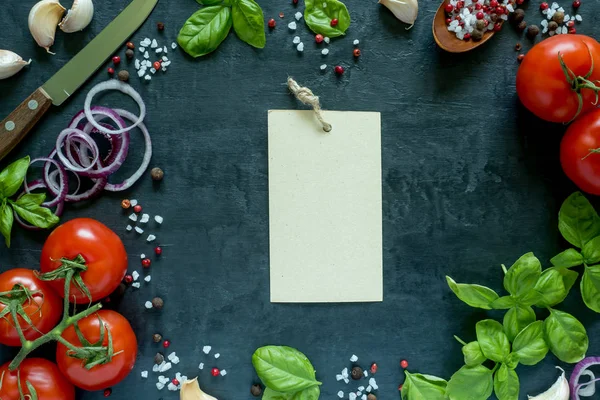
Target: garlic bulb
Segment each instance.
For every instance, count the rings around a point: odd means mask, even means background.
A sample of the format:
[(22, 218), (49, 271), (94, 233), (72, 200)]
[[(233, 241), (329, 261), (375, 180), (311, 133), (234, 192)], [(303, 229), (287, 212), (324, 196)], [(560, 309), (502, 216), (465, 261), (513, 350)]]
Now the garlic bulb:
[(8, 78), (14, 75), (20, 71), (23, 67), (30, 64), (32, 60), (25, 61), (18, 55), (12, 51), (4, 50), (0, 50), (0, 79)]
[(53, 54), (49, 49), (53, 44), (57, 25), (64, 13), (65, 9), (57, 0), (42, 0), (34, 5), (29, 14), (28, 23), (31, 34), (40, 47), (45, 48), (48, 53)]
[(555, 367), (561, 370), (562, 374), (552, 386), (545, 392), (534, 397), (528, 396), (528, 400), (569, 400), (570, 394), (569, 384), (565, 376), (565, 371), (559, 367)]
[(66, 15), (59, 25), (61, 30), (66, 33), (70, 33), (80, 31), (87, 27), (91, 21), (94, 13), (94, 6), (92, 0), (75, 0), (71, 9), (67, 11)]
[(182, 384), (180, 392), (180, 400), (217, 400), (216, 398), (205, 393), (201, 390), (198, 383), (197, 378), (192, 379), (194, 380), (187, 380)]
[(383, 5), (390, 9), (397, 19), (401, 21), (410, 25), (407, 29), (413, 28), (412, 27), (417, 18), (418, 12), (418, 4), (417, 0), (379, 0), (378, 2)]

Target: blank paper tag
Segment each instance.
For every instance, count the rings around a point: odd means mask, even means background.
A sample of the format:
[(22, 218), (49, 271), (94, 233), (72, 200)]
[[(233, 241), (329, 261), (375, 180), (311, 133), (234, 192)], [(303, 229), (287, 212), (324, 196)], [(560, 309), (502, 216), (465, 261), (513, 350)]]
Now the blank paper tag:
[(269, 112), (269, 199), (270, 221), (270, 282), (272, 302), (366, 302), (383, 300), (382, 267), (382, 211), (380, 114), (372, 112), (324, 112), (324, 119), (334, 127), (330, 133), (324, 132), (312, 111), (277, 110)]

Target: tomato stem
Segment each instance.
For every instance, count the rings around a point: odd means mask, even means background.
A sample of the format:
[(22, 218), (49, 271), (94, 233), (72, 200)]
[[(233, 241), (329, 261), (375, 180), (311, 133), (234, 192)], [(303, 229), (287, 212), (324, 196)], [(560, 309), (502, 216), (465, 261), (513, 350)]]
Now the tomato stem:
[(600, 153), (600, 148), (596, 149), (589, 149), (589, 153), (581, 159), (582, 161), (584, 160), (592, 154)]
[[(71, 279), (79, 290), (83, 294), (91, 301), (91, 295), (80, 274), (88, 269), (83, 255), (79, 254), (72, 260), (64, 257), (59, 260), (52, 259), (52, 261), (61, 261), (61, 266), (54, 270), (38, 275), (38, 278), (45, 281), (53, 281), (59, 279), (66, 279), (68, 275), (72, 272)], [(67, 288), (65, 288), (65, 296), (67, 293)], [(68, 300), (68, 295), (64, 297)]]

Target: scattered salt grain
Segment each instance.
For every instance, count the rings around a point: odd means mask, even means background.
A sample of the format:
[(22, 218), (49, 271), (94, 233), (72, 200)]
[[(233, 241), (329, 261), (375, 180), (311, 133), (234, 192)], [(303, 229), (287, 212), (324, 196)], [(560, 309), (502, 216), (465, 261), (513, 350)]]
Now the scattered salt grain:
[(510, 4), (509, 3), (506, 7), (507, 10), (512, 13), (513, 12), (515, 11), (514, 7)]
[(565, 12), (564, 8), (562, 7), (560, 7), (556, 10), (560, 12)]
[(304, 15), (300, 12), (296, 12), (298, 13), (294, 13), (296, 14), (294, 15), (296, 20), (299, 21), (303, 16)]
[(220, 357), (220, 353), (215, 353), (214, 356), (215, 359), (218, 359)]
[(145, 277), (144, 280), (146, 282), (150, 282), (151, 280), (151, 275), (149, 275)]
[(149, 75), (146, 75), (145, 78), (145, 80), (149, 81), (153, 78)]
[(343, 391), (339, 391), (337, 394), (340, 399), (344, 397), (344, 393)]
[(349, 382), (349, 378), (344, 378), (344, 381), (347, 385)]
[(141, 373), (141, 377), (143, 378), (147, 378), (148, 376), (148, 371), (142, 371)]
[(301, 41), (297, 46), (297, 51), (299, 52), (303, 52), (304, 50), (304, 45)]
[(138, 234), (141, 234), (145, 231), (139, 227), (138, 228), (136, 225), (135, 230)]
[(130, 231), (134, 228), (130, 225), (127, 225), (126, 230), (126, 231)]
[(173, 360), (170, 361), (174, 364), (178, 364), (180, 361), (179, 357), (174, 357)]
[(203, 351), (205, 354), (209, 354), (212, 348), (211, 346), (205, 346), (203, 347)]
[(372, 387), (369, 385), (368, 387), (367, 385), (366, 392), (369, 393), (372, 391)]
[(542, 19), (541, 24), (543, 27), (547, 27), (548, 26), (548, 22), (547, 20), (543, 20)]
[(156, 238), (156, 236), (151, 234), (147, 237), (147, 242), (151, 242), (155, 240)]
[(227, 371), (224, 369), (220, 371), (220, 375), (223, 376), (227, 375)]
[(162, 217), (158, 215), (155, 216), (155, 220), (158, 224), (162, 224), (163, 222), (163, 217)]
[(159, 372), (165, 372), (171, 369), (172, 368), (172, 364), (169, 362), (167, 362), (159, 368)]
[(164, 384), (165, 384), (171, 380), (169, 378), (162, 375), (161, 375), (158, 377), (158, 381)]
[(177, 357), (176, 352), (173, 352), (171, 353), (167, 356), (167, 359), (170, 361), (172, 361), (173, 358)]
[(323, 71), (327, 68), (327, 65), (326, 64), (322, 64), (320, 67), (320, 70)]
[(564, 17), (564, 21), (570, 21), (571, 19), (570, 15), (566, 14)]
[(577, 21), (581, 22), (582, 20), (582, 16), (578, 14), (578, 15), (575, 16), (576, 21)]
[(356, 355), (352, 355), (350, 359), (351, 362), (355, 362), (358, 361), (358, 357)]
[(145, 46), (149, 46), (151, 43), (151, 39), (147, 37), (140, 43), (140, 45)]
[(364, 386), (360, 386), (356, 389), (361, 392), (365, 390), (365, 387)]
[(158, 43), (157, 43), (156, 39), (153, 39), (151, 43), (151, 48), (156, 48), (158, 47)]
[(199, 365), (199, 369), (202, 370), (204, 369), (204, 363), (200, 363)]
[(358, 39), (357, 39), (353, 41), (353, 45), (355, 45), (356, 46), (360, 44), (358, 43), (360, 43)]
[(139, 47), (139, 51), (142, 53), (144, 53), (146, 51), (145, 47)]
[(171, 383), (168, 384), (168, 390), (171, 391), (177, 391), (178, 387), (171, 382)]
[(166, 67), (170, 65), (171, 63), (171, 61), (166, 61), (161, 64), (165, 67)]
[(293, 44), (298, 44), (302, 41), (301, 40), (299, 36), (295, 36), (293, 39)]
[(133, 287), (139, 289), (141, 286), (142, 285), (138, 282), (135, 282), (130, 285)]
[(567, 34), (568, 32), (568, 28), (565, 26), (563, 26), (562, 29), (562, 34)]
[(367, 398), (368, 398), (366, 394), (363, 394), (361, 398), (361, 400), (367, 400)]
[(162, 60), (164, 61), (168, 61), (168, 58), (166, 56), (162, 56)]
[(165, 385), (163, 383), (159, 382), (158, 383), (157, 381), (156, 386), (159, 391), (163, 389), (164, 389)]
[(136, 59), (134, 63), (135, 69), (138, 70), (139, 70), (140, 66), (140, 60), (138, 59)]
[(134, 281), (137, 281), (139, 277), (139, 273), (137, 271), (133, 271), (132, 273), (132, 277)]
[(164, 72), (168, 71), (166, 70), (168, 69), (164, 66), (160, 69)]
[(144, 76), (146, 71), (146, 70), (144, 67), (142, 70), (141, 68), (138, 72), (138, 75), (140, 78)]
[(145, 302), (145, 307), (148, 309), (152, 309), (153, 307), (152, 302), (148, 301)]
[(324, 39), (325, 43), (329, 44), (330, 42), (330, 38), (328, 37), (324, 37)]
[(349, 376), (348, 372), (348, 368), (344, 368), (341, 373), (344, 378), (347, 378)]
[(359, 397), (363, 394), (361, 393), (363, 392), (359, 391), (357, 392), (356, 393), (357, 397)]
[(154, 74), (156, 73), (156, 69), (152, 68), (151, 67), (150, 71), (153, 75)]
[(149, 54), (147, 50), (144, 54), (144, 58), (147, 59), (149, 58)]
[[(154, 364), (152, 370), (153, 372), (157, 372), (161, 369), (159, 368), (164, 364), (164, 360), (160, 365), (158, 364)], [(159, 380), (160, 382), (160, 378), (159, 376)]]
[(341, 374), (337, 374), (336, 376), (336, 380), (339, 381), (340, 381), (344, 378)]
[(321, 55), (327, 55), (329, 53), (329, 49), (325, 48), (326, 49), (322, 49), (321, 53), (323, 54)]
[(559, 4), (557, 2), (553, 2), (551, 6), (551, 9), (557, 9), (559, 8)]
[(369, 381), (369, 385), (375, 390), (379, 389), (378, 388), (378, 386), (376, 382), (375, 378), (370, 378)]
[(150, 217), (149, 214), (143, 214), (140, 220), (140, 223), (146, 223), (148, 222)]
[(177, 44), (174, 42), (172, 42), (171, 47), (173, 49), (177, 48)]
[(163, 51), (163, 49), (159, 47), (159, 49), (158, 47), (155, 51), (155, 53), (159, 54), (157, 53), (162, 53)]
[(167, 46), (164, 46), (163, 48), (163, 52), (165, 53), (169, 53), (168, 52)]
[(357, 397), (356, 394), (351, 392), (352, 393), (349, 393), (348, 399), (351, 400), (356, 400)]
[(137, 214), (134, 213), (130, 215), (129, 218), (131, 220), (135, 222), (137, 221)]
[(288, 24), (288, 28), (291, 30), (295, 31), (297, 29), (297, 25), (296, 22), (292, 22)]

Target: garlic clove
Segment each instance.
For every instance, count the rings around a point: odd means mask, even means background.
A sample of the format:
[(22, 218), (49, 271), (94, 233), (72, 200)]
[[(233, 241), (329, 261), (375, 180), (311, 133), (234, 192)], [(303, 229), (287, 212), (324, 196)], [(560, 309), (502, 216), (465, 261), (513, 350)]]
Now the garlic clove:
[(407, 29), (413, 28), (412, 27), (417, 18), (418, 14), (418, 0), (379, 0), (378, 2), (386, 7), (401, 21), (410, 25)]
[(555, 367), (563, 372), (561, 375), (553, 385), (546, 391), (534, 397), (528, 396), (528, 400), (569, 400), (570, 394), (569, 384), (565, 376), (565, 371), (559, 367)]
[(18, 55), (12, 51), (4, 50), (0, 50), (0, 79), (8, 78), (14, 75), (20, 71), (23, 67), (30, 64), (32, 60), (25, 61)]
[(63, 20), (59, 24), (59, 26), (62, 31), (66, 33), (71, 33), (83, 30), (88, 26), (92, 19), (94, 12), (94, 6), (92, 0), (75, 0), (71, 9), (67, 11), (67, 13)]
[(182, 384), (180, 392), (180, 400), (217, 400), (216, 398), (205, 393), (200, 389), (198, 382), (197, 377), (192, 380), (187, 380)]
[(57, 25), (64, 13), (65, 9), (59, 2), (58, 0), (42, 0), (34, 5), (29, 14), (28, 23), (31, 34), (39, 46), (45, 48), (48, 53), (53, 54), (49, 49), (53, 44)]

